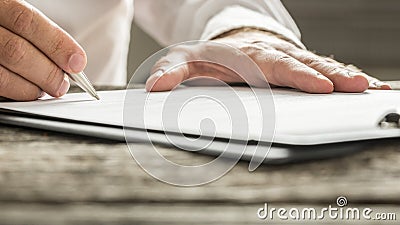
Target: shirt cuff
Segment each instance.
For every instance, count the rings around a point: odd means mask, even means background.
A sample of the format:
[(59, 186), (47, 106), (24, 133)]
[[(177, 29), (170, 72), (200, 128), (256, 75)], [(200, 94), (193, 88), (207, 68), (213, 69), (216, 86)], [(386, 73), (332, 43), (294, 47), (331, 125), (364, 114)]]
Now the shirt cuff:
[(281, 35), (295, 44), (302, 49), (306, 49), (305, 45), (301, 42), (300, 37), (296, 36), (294, 32), (278, 22), (270, 16), (262, 14), (240, 6), (231, 6), (226, 8), (214, 17), (210, 19), (205, 29), (201, 38), (203, 40), (210, 40), (220, 35), (229, 31), (246, 27), (255, 28), (261, 30), (263, 30)]

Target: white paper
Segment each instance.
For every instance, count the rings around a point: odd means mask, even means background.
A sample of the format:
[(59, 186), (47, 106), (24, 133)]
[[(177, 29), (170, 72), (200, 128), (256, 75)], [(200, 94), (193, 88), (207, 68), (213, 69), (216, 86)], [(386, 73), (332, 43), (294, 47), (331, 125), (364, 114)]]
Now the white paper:
[[(378, 125), (380, 120), (389, 113), (397, 111), (400, 107), (400, 91), (375, 91), (371, 90), (361, 94), (353, 94), (337, 93), (326, 95), (307, 94), (297, 91), (285, 89), (273, 89), (275, 118), (272, 123), (260, 122), (269, 120), (264, 115), (273, 116), (261, 112), (257, 97), (247, 88), (235, 88), (236, 96), (232, 94), (232, 89), (224, 87), (192, 87), (175, 90), (171, 99), (171, 92), (147, 94), (144, 90), (130, 90), (129, 98), (130, 102), (125, 109), (130, 114), (125, 116), (125, 125), (130, 127), (208, 136), (228, 139), (245, 140), (259, 140), (267, 142), (271, 141), (270, 135), (261, 135), (261, 131), (267, 126), (271, 129), (275, 128), (274, 142), (283, 144), (308, 145), (393, 137), (400, 137), (400, 129), (381, 129)], [(25, 103), (0, 103), (0, 108), (26, 113), (70, 120), (122, 127), (124, 124), (124, 103), (126, 91), (112, 91), (110, 92), (100, 92), (101, 101), (96, 101), (86, 94), (70, 94), (61, 99), (47, 99)], [(242, 120), (233, 122), (225, 108), (214, 99), (208, 99), (207, 96), (218, 96), (217, 100), (228, 105), (232, 103), (239, 109), (238, 100), (242, 103), (246, 112)], [(171, 118), (163, 107), (168, 98), (167, 108), (181, 108), (179, 117)], [(181, 102), (194, 94), (204, 96), (187, 102)], [(260, 90), (266, 100), (270, 94), (269, 91)], [(173, 123), (167, 122), (172, 119)]]

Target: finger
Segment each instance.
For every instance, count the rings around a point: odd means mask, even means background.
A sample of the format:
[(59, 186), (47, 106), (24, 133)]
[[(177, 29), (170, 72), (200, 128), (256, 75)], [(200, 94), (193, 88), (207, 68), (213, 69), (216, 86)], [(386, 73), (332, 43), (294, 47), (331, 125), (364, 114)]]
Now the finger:
[(18, 101), (32, 101), (40, 98), (43, 94), (42, 90), (38, 87), (20, 76), (12, 72), (1, 66), (0, 67), (0, 96), (10, 99)]
[(392, 90), (392, 88), (390, 84), (383, 82), (375, 78), (365, 74), (365, 77), (368, 79), (369, 83), (369, 89), (382, 90)]
[(0, 0), (0, 26), (1, 26), (26, 39), (39, 49), (62, 69), (69, 73), (78, 73), (84, 70), (87, 62), (86, 55), (84, 51), (74, 39), (53, 22), (33, 7), (24, 1), (6, 0)]
[(0, 53), (0, 64), (16, 74), (18, 74), (39, 87), (44, 91), (54, 97), (62, 97), (68, 90), (70, 85), (68, 80), (66, 79), (63, 71), (30, 43), (20, 37), (1, 27), (0, 28), (0, 46), (2, 46), (2, 50)]
[(351, 65), (346, 65), (335, 60), (335, 59), (328, 57), (321, 57), (324, 59), (328, 62), (332, 63), (336, 65), (341, 68), (354, 72), (354, 74), (360, 74), (367, 78), (367, 79), (369, 82), (369, 87), (370, 89), (383, 90), (391, 90), (392, 88), (390, 84), (383, 82), (363, 72), (362, 70), (355, 66), (350, 64)]
[(158, 92), (169, 91), (174, 89), (186, 79), (188, 72), (187, 65), (181, 65), (175, 69), (165, 72), (164, 73), (161, 69), (155, 73), (147, 80), (146, 85), (146, 91), (151, 92)]
[(332, 81), (335, 87), (335, 91), (344, 92), (363, 92), (368, 89), (369, 83), (365, 76), (359, 72), (353, 72), (346, 69), (337, 64), (328, 62), (321, 57), (314, 54), (308, 51), (297, 49), (288, 52), (289, 55), (295, 58), (306, 65), (314, 69), (322, 74)]
[(180, 84), (189, 77), (190, 71), (189, 65), (187, 63), (187, 56), (184, 49), (180, 49), (178, 50), (176, 49), (171, 51), (168, 55), (164, 57), (157, 62), (152, 69), (152, 76), (147, 80), (146, 85), (146, 90), (153, 92), (170, 91)]
[(267, 50), (265, 51), (257, 51), (249, 55), (259, 66), (265, 75), (269, 83), (274, 85), (294, 88), (311, 93), (332, 93), (334, 89), (333, 83), (317, 71), (307, 66), (295, 59), (281, 52), (273, 50)]

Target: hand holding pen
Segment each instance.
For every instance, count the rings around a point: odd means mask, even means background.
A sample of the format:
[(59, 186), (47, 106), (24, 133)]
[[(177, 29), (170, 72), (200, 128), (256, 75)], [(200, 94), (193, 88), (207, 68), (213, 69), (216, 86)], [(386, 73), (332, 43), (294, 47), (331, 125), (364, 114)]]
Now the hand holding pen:
[(19, 101), (29, 101), (38, 99), (46, 93), (54, 97), (60, 97), (66, 94), (70, 87), (70, 79), (77, 81), (78, 85), (90, 93), (95, 97), (96, 96), (87, 79), (82, 72), (86, 66), (87, 61), (86, 54), (80, 45), (68, 34), (48, 18), (41, 13), (36, 9), (24, 1), (9, 0), (11, 1), (0, 1), (0, 96)]

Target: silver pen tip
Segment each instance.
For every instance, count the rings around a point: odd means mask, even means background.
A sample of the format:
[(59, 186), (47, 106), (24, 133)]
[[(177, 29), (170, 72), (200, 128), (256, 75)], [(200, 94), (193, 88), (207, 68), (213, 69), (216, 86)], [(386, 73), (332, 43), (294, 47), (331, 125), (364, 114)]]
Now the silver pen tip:
[(100, 99), (99, 95), (95, 94), (93, 97), (98, 100), (100, 100)]

